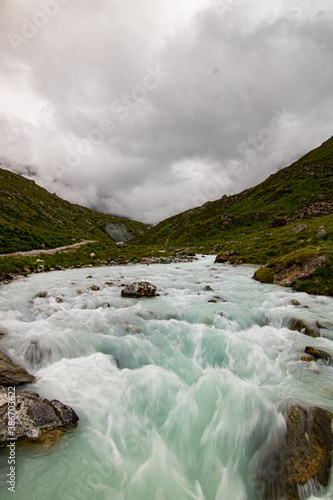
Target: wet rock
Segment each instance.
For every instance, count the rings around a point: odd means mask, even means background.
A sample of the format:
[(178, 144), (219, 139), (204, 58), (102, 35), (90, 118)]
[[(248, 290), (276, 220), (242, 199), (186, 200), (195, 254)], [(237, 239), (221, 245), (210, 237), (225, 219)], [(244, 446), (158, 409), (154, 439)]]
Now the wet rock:
[(327, 322), (318, 322), (317, 320), (316, 324), (320, 330), (321, 329), (333, 330), (333, 325), (331, 323)]
[[(66, 433), (72, 431), (77, 425), (79, 419), (74, 410), (58, 401), (43, 399), (38, 394), (31, 391), (24, 391), (16, 392), (15, 396), (4, 387), (0, 387), (0, 446), (7, 446), (8, 443), (7, 438), (14, 437), (20, 442), (26, 444), (52, 444)], [(13, 400), (15, 406), (15, 429), (8, 426), (8, 410), (11, 406)], [(12, 431), (14, 435), (8, 433)]]
[(5, 275), (4, 273), (3, 279), (7, 281), (12, 281), (15, 277), (14, 275), (7, 273)]
[(24, 384), (33, 383), (36, 379), (30, 374), (22, 367), (14, 363), (5, 353), (0, 350), (0, 385), (7, 386), (16, 386)]
[(288, 326), (290, 330), (297, 331), (308, 336), (315, 338), (320, 337), (320, 332), (316, 324), (312, 324), (312, 325), (309, 324), (305, 321), (301, 319), (296, 318), (292, 318), (290, 321)]
[(47, 298), (49, 295), (47, 291), (41, 291), (43, 292), (38, 292), (40, 293), (36, 294), (35, 298)]
[(57, 265), (54, 267), (54, 270), (59, 271), (63, 270), (63, 268), (61, 266)]
[(293, 406), (290, 410), (287, 416), (287, 432), (284, 445), (281, 453), (282, 477), (282, 481), (285, 486), (288, 500), (297, 500), (301, 498), (298, 492), (298, 485), (303, 486), (311, 480), (320, 484), (326, 487), (328, 484), (332, 459), (331, 454), (333, 447), (333, 437), (331, 427), (333, 415), (329, 412), (320, 408), (313, 407), (308, 409), (297, 406)]
[(97, 285), (92, 285), (90, 288), (91, 290), (96, 291), (100, 290), (100, 287)]
[(283, 498), (290, 500), (299, 500), (307, 498), (313, 494), (321, 493), (329, 483), (330, 471), (332, 460), (333, 438), (331, 427), (333, 415), (329, 411), (316, 407), (310, 407), (292, 406), (288, 412), (286, 419), (286, 431), (274, 444), (270, 443), (270, 450), (259, 465), (257, 476), (258, 496), (261, 500), (279, 500)]
[(228, 262), (229, 258), (232, 257), (239, 256), (239, 253), (235, 250), (229, 250), (217, 255), (215, 259), (214, 263), (224, 263)]
[(291, 299), (291, 304), (295, 306), (300, 306), (301, 305), (300, 302), (294, 299), (292, 301)]
[(215, 259), (214, 263), (224, 263), (228, 261), (228, 257), (226, 255), (222, 254), (218, 254)]
[(213, 291), (213, 289), (208, 285), (204, 287), (203, 290), (204, 291)]
[(317, 359), (321, 359), (330, 362), (332, 359), (331, 355), (329, 354), (325, 351), (311, 346), (307, 346), (304, 351), (305, 353), (310, 355), (314, 358)]
[(124, 297), (134, 298), (145, 297), (154, 297), (156, 294), (156, 286), (153, 285), (148, 282), (134, 282), (133, 284), (129, 285), (126, 286), (121, 292), (121, 296)]
[(315, 358), (312, 356), (308, 355), (304, 356), (305, 355), (301, 356), (300, 360), (304, 362), (310, 362), (315, 361)]
[(88, 279), (93, 279), (93, 276), (91, 275), (89, 275), (85, 278)]

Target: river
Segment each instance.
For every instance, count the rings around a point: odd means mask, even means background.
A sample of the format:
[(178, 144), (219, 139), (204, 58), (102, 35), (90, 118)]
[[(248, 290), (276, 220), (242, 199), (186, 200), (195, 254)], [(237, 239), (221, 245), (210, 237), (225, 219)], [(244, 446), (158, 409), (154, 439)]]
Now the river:
[[(252, 280), (255, 267), (214, 264), (214, 256), (206, 256), (191, 263), (88, 268), (37, 274), (0, 288), (0, 329), (7, 332), (0, 345), (37, 377), (37, 383), (27, 387), (49, 399), (57, 399), (72, 407), (80, 418), (78, 428), (50, 448), (37, 447), (17, 448), (15, 500), (257, 500), (256, 472), (260, 458), (270, 438), (285, 426), (282, 414), (288, 401), (301, 401), (333, 411), (333, 367), (318, 363), (306, 363), (299, 360), (306, 346), (311, 345), (332, 352), (333, 298), (316, 297), (272, 285), (264, 285)], [(159, 297), (146, 299), (121, 298), (121, 285), (144, 280), (158, 286)], [(295, 317), (327, 325), (322, 337), (314, 339), (288, 329), (289, 321)], [(0, 452), (0, 499), (5, 500), (13, 498), (6, 485), (7, 451)], [(322, 498), (333, 499), (333, 488), (331, 484)], [(48, 297), (35, 298), (42, 291), (48, 291)], [(91, 285), (98, 285), (101, 289), (93, 291)], [(292, 304), (292, 299), (299, 301), (299, 307)], [(212, 290), (203, 291), (208, 284)]]

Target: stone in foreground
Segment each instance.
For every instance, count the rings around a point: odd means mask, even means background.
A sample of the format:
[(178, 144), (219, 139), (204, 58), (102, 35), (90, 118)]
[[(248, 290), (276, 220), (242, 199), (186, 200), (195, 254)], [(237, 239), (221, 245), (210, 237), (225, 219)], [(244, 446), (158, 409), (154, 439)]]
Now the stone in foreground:
[(51, 445), (66, 433), (72, 431), (77, 425), (79, 419), (75, 412), (69, 407), (56, 400), (50, 401), (46, 399), (42, 399), (38, 394), (31, 391), (24, 391), (16, 392), (15, 399), (15, 430), (14, 435), (9, 435), (10, 429), (8, 421), (8, 410), (11, 410), (11, 394), (5, 387), (0, 387), (0, 448), (8, 445), (8, 438), (15, 437), (18, 443), (29, 444), (44, 444)]
[(0, 385), (7, 386), (16, 386), (24, 384), (32, 383), (35, 381), (34, 377), (30, 374), (22, 367), (16, 364), (4, 353), (0, 349)]
[(136, 298), (143, 297), (155, 297), (156, 293), (156, 286), (153, 285), (148, 282), (134, 282), (134, 283), (125, 287), (121, 292), (121, 296), (124, 297)]
[(263, 500), (277, 500), (283, 498), (290, 500), (299, 500), (308, 498), (313, 494), (322, 493), (329, 483), (332, 462), (333, 436), (331, 427), (333, 415), (329, 411), (316, 407), (310, 407), (292, 406), (289, 411), (286, 420), (286, 432), (283, 438), (276, 445), (276, 449), (266, 456), (259, 467), (258, 482), (260, 489), (259, 498)]

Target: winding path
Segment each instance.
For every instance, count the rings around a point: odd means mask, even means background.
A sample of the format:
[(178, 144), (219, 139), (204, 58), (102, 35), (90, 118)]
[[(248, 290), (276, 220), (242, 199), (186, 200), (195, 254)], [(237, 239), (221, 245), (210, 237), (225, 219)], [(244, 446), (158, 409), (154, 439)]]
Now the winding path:
[(59, 251), (63, 251), (68, 250), (79, 248), (81, 246), (91, 243), (95, 243), (98, 241), (94, 240), (85, 240), (81, 242), (80, 242), (70, 245), (59, 247), (51, 249), (42, 249), (26, 251), (20, 251), (12, 253), (4, 254), (0, 254), (0, 257), (4, 257), (25, 256), (38, 256), (42, 254), (47, 254), (52, 255)]

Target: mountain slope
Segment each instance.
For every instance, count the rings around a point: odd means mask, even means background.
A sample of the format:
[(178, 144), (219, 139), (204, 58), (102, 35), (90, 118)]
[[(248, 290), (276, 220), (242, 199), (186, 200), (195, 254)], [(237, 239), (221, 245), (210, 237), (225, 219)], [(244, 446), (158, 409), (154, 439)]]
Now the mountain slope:
[(333, 137), (288, 167), (280, 170), (258, 185), (233, 196), (225, 196), (218, 200), (210, 202), (167, 219), (154, 227), (146, 233), (143, 239), (137, 240), (151, 244), (181, 246), (187, 245), (193, 248), (220, 245), (229, 240), (238, 240), (254, 231), (266, 230), (285, 225), (294, 221), (332, 215), (333, 211)]
[(115, 244), (105, 231), (105, 225), (110, 224), (115, 224), (121, 228), (125, 227), (132, 236), (143, 234), (148, 226), (142, 223), (123, 219), (100, 213), (78, 205), (72, 204), (45, 190), (33, 181), (4, 169), (0, 169), (0, 254), (42, 248), (50, 248), (72, 244), (83, 239), (104, 241), (110, 244)]

